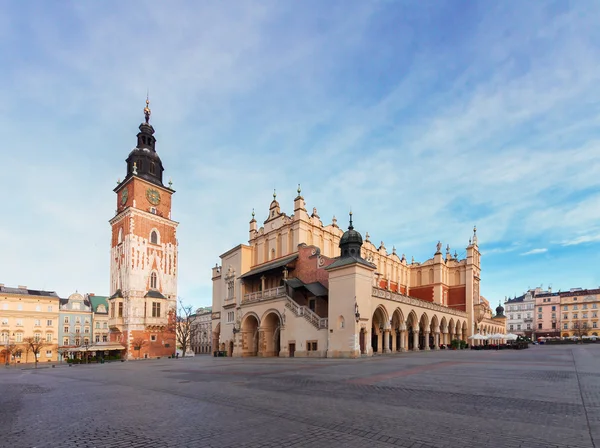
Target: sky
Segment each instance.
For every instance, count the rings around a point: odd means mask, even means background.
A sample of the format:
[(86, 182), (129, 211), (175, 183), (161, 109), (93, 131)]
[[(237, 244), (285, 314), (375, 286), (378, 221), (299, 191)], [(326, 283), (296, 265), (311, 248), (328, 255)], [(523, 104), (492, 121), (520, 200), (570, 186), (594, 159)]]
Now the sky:
[(116, 209), (115, 185), (126, 173), (125, 159), (134, 146), (148, 90), (158, 151), (174, 190), (172, 218), (179, 222), (179, 296), (186, 304), (211, 305), (211, 270), (223, 252), (246, 241), (253, 207), (259, 221), (266, 219), (274, 188), (283, 211), (291, 215), (298, 182), (310, 211), (314, 206), (326, 225), (335, 214), (341, 227), (347, 226), (347, 212), (352, 209), (356, 229), (420, 262), (433, 256), (438, 240), (463, 256), (475, 224), (482, 253), (481, 293), (493, 303), (536, 286), (565, 290), (575, 287), (598, 288), (600, 279), (600, 2), (591, 1), (534, 2), (346, 0), (283, 2), (275, 0), (218, 2), (146, 1), (61, 2), (0, 0), (0, 197), (4, 211), (0, 224), (0, 284), (56, 291), (63, 298), (76, 291), (109, 294), (110, 220)]

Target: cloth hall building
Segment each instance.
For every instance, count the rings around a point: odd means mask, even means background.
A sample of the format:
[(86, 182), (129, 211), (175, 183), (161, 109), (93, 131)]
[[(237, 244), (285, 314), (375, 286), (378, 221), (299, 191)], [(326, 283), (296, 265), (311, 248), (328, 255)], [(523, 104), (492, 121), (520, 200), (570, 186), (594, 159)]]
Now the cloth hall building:
[(505, 319), (499, 306), (495, 317), (487, 300), (479, 295), (480, 275), (480, 255), (475, 228), (466, 250), (466, 258), (460, 260), (447, 249), (444, 257), (441, 242), (431, 259), (421, 263), (409, 262), (394, 249), (389, 254), (383, 242), (378, 248), (354, 229), (351, 214), (348, 230), (344, 232), (334, 218), (331, 224), (324, 226), (315, 208), (309, 215), (299, 187), (294, 203), (294, 215), (288, 216), (282, 211), (274, 193), (267, 218), (259, 229), (253, 212), (249, 230), (249, 243), (238, 245), (221, 255), (221, 262), (212, 269), (213, 293), (212, 322), (214, 350), (227, 351), (229, 356), (336, 357), (353, 358), (400, 351), (436, 349), (454, 339), (464, 340), (476, 333), (505, 333)]

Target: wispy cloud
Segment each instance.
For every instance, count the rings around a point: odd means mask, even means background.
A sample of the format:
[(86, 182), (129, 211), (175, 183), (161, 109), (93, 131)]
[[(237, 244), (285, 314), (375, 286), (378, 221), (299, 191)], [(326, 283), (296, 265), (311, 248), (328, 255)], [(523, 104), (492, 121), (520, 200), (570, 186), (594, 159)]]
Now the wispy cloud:
[(548, 249), (546, 248), (537, 248), (520, 254), (524, 256), (530, 255), (539, 254), (548, 252)]
[(600, 234), (595, 234), (591, 235), (584, 235), (576, 237), (570, 240), (563, 241), (562, 244), (564, 246), (573, 246), (583, 244), (596, 242), (600, 242)]
[[(234, 12), (220, 5), (189, 2), (176, 9), (158, 3), (147, 9), (134, 3), (64, 4), (59, 10), (41, 3), (36, 15), (13, 2), (2, 15), (11, 26), (0, 32), (0, 65), (11, 68), (0, 72), (0, 131), (3, 136), (3, 180), (12, 192), (4, 204), (14, 218), (0, 222), (0, 245), (15, 257), (0, 259), (4, 283), (46, 285), (65, 295), (75, 289), (108, 292), (109, 220), (115, 209), (114, 182), (124, 174), (124, 159), (134, 143), (146, 91), (149, 86), (159, 153), (175, 189), (173, 217), (180, 222), (180, 293), (199, 303), (210, 303), (210, 269), (226, 249), (246, 240), (251, 210), (255, 208), (259, 218), (266, 213), (274, 187), (283, 209), (290, 214), (297, 183), (301, 183), (309, 208), (316, 206), (325, 223), (335, 214), (341, 226), (351, 206), (357, 228), (419, 260), (432, 256), (438, 239), (462, 254), (476, 224), (484, 258), (486, 278), (481, 291), (486, 297), (503, 296), (508, 277), (517, 291), (548, 271), (531, 264), (543, 257), (513, 257), (525, 247), (549, 248), (554, 240), (573, 250), (599, 241), (597, 234), (580, 230), (594, 228), (600, 217), (600, 115), (594, 105), (600, 103), (599, 4), (579, 2), (553, 9), (539, 3), (486, 5), (458, 13), (451, 4), (433, 7), (373, 1), (355, 3), (310, 1), (301, 8), (274, 1), (240, 2)], [(507, 263), (518, 272), (505, 272)]]

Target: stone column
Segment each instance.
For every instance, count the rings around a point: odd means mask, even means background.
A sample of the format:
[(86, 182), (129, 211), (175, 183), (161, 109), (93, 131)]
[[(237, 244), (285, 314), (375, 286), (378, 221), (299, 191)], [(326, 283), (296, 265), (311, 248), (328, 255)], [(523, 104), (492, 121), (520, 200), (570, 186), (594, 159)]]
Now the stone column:
[(440, 342), (440, 333), (438, 332), (437, 331), (434, 335), (434, 350), (439, 350)]
[(413, 351), (419, 351), (419, 331), (417, 330), (413, 330)]
[(261, 281), (261, 287), (263, 294), (265, 290), (265, 281), (266, 277), (264, 275), (260, 277)]
[(392, 342), (391, 351), (394, 352), (398, 351), (397, 342), (398, 334), (396, 329), (394, 329), (394, 330), (392, 333)]
[(406, 351), (406, 346), (407, 346), (406, 342), (406, 337), (407, 331), (404, 329), (403, 328), (400, 332), (400, 344), (399, 351), (402, 352)]
[(430, 350), (429, 341), (429, 337), (430, 333), (429, 331), (425, 331), (424, 334), (424, 349), (425, 351), (429, 351)]
[(390, 352), (389, 343), (389, 339), (390, 331), (389, 329), (385, 329), (383, 332), (382, 336), (383, 338), (383, 353), (388, 353)]

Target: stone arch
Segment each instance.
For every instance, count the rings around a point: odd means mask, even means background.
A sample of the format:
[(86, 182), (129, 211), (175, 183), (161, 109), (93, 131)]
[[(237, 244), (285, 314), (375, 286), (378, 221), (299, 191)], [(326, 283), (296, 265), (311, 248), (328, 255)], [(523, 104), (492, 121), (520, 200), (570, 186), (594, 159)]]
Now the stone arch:
[(277, 309), (268, 309), (262, 316), (260, 328), (259, 353), (264, 357), (278, 357), (281, 350), (280, 341), (281, 337), (280, 333), (283, 320), (281, 315)]
[(407, 318), (407, 327), (412, 328), (410, 329), (414, 330), (418, 329), (419, 320), (414, 310), (413, 311), (412, 309)]
[(424, 350), (428, 350), (430, 346), (429, 339), (431, 334), (430, 331), (430, 321), (429, 317), (427, 313), (423, 312), (420, 318), (418, 323), (419, 327), (419, 349)]
[(345, 327), (345, 320), (343, 316), (341, 314), (338, 318), (338, 329), (344, 329)]
[(418, 346), (419, 324), (419, 320), (414, 310), (411, 310), (408, 316), (406, 321), (407, 333), (407, 342), (406, 346), (408, 350), (417, 351), (419, 350)]
[(242, 356), (258, 356), (258, 339), (260, 324), (260, 318), (255, 312), (249, 312), (244, 315), (241, 324), (241, 334)]
[(220, 348), (219, 344), (220, 338), (221, 328), (220, 321), (215, 328), (212, 333), (212, 346), (214, 351), (216, 351), (220, 350)]
[(402, 341), (403, 335), (406, 329), (405, 319), (401, 309), (398, 306), (393, 312), (391, 322), (391, 351), (400, 351), (401, 348), (404, 348), (404, 345)]
[(462, 328), (461, 332), (462, 336), (462, 340), (466, 340), (467, 334), (467, 326), (466, 321), (463, 321), (462, 324)]
[(389, 329), (389, 316), (386, 309), (383, 305), (379, 305), (373, 313), (371, 321), (372, 325), (371, 336), (371, 345), (373, 353), (382, 353), (385, 347), (384, 342), (384, 335)]

